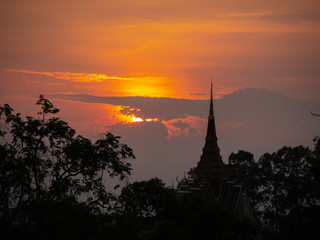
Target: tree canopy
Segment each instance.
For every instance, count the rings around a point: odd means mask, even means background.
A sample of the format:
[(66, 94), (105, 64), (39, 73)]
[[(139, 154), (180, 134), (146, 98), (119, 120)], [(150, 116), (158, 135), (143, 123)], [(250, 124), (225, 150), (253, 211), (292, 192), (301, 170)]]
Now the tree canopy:
[(155, 218), (160, 219), (166, 216), (170, 213), (170, 207), (172, 211), (174, 207), (175, 189), (165, 187), (165, 184), (160, 179), (156, 178), (151, 179), (147, 181), (136, 182), (129, 184), (123, 188), (119, 197), (119, 205), (121, 206), (121, 210), (122, 214), (129, 215), (137, 217), (144, 217)]
[(275, 237), (282, 239), (298, 239), (310, 237), (320, 233), (316, 225), (320, 223), (320, 170), (320, 137), (314, 138), (314, 150), (302, 146), (292, 147), (284, 147), (273, 153), (266, 153), (262, 155), (258, 161), (254, 161), (252, 153), (240, 151), (236, 154), (232, 153), (229, 158), (229, 167), (230, 178), (245, 184), (250, 202), (266, 236), (266, 239)]
[(41, 95), (36, 103), (41, 109), (38, 113), (36, 118), (29, 116), (23, 118), (20, 113), (14, 113), (13, 109), (7, 104), (0, 106), (1, 127), (0, 132), (1, 139), (0, 152), (0, 205), (1, 221), (10, 225), (18, 213), (24, 213), (26, 220), (31, 217), (28, 221), (40, 221), (41, 215), (50, 204), (59, 201), (75, 201), (90, 207), (91, 211), (97, 211), (110, 208), (111, 202), (115, 197), (106, 190), (105, 176), (116, 177), (122, 180), (131, 173), (131, 164), (125, 160), (134, 158), (132, 149), (120, 142), (120, 137), (114, 135), (109, 132), (101, 134), (96, 142), (92, 144), (91, 140), (75, 134), (75, 130), (70, 127), (68, 123), (55, 116), (60, 111), (48, 100)]
[(256, 239), (257, 231), (256, 225), (247, 219), (241, 220), (236, 215), (232, 215), (225, 211), (216, 203), (200, 196), (192, 195), (178, 196), (172, 188), (166, 187), (160, 179), (153, 178), (147, 181), (134, 182), (123, 188), (119, 197), (119, 202), (121, 207), (120, 214), (116, 221), (113, 229), (113, 233), (116, 239), (188, 239)]

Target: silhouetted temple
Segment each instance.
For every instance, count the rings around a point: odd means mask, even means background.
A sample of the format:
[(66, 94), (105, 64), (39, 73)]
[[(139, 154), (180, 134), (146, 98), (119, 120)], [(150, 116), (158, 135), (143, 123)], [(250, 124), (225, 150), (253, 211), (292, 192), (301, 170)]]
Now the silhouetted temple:
[(178, 189), (178, 194), (193, 194), (200, 195), (210, 200), (218, 202), (224, 209), (241, 217), (245, 216), (254, 219), (245, 191), (243, 184), (227, 180), (228, 178), (227, 170), (220, 154), (220, 150), (218, 144), (218, 140), (216, 132), (214, 112), (213, 102), (212, 83), (211, 81), (211, 88), (210, 107), (208, 119), (208, 125), (205, 143), (200, 160), (195, 169), (195, 179), (185, 179), (180, 181), (177, 187)]
[(212, 82), (211, 83), (211, 90), (210, 107), (208, 119), (208, 123), (207, 132), (205, 140), (205, 144), (202, 155), (196, 169), (198, 178), (202, 182), (208, 182), (212, 188), (215, 197), (218, 197), (220, 189), (220, 185), (221, 179), (226, 178), (227, 174), (225, 165), (222, 160), (222, 158), (220, 154), (220, 150), (218, 146), (218, 141), (216, 132), (214, 112), (213, 105)]

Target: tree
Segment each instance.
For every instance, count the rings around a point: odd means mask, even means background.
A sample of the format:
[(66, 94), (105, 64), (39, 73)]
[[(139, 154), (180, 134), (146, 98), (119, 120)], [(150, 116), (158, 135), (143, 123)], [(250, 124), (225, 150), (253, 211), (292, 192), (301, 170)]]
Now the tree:
[(119, 197), (119, 203), (121, 207), (121, 211), (122, 213), (138, 217), (153, 218), (157, 218), (157, 219), (165, 217), (166, 215), (170, 213), (173, 204), (175, 200), (175, 191), (171, 188), (167, 188), (164, 183), (160, 179), (156, 178), (151, 179), (147, 181), (134, 182), (130, 184), (123, 188)]
[(119, 203), (121, 210), (116, 222), (112, 227), (113, 233), (111, 239), (256, 239), (257, 231), (256, 227), (252, 222), (247, 219), (241, 220), (236, 216), (232, 215), (225, 211), (216, 203), (200, 196), (191, 195), (178, 196), (173, 189), (165, 186), (159, 178), (154, 178), (147, 181), (143, 181), (135, 182), (123, 188), (119, 199)]
[(243, 150), (239, 150), (238, 153), (231, 153), (229, 157), (229, 162), (227, 166), (229, 180), (236, 181), (234, 182), (243, 184), (246, 193), (249, 199), (250, 204), (253, 209), (252, 209), (256, 216), (258, 216), (260, 212), (258, 210), (258, 203), (261, 202), (261, 197), (256, 190), (257, 182), (257, 171), (258, 165), (254, 159), (254, 157), (252, 153)]
[[(27, 116), (24, 120), (19, 112), (15, 114), (12, 108), (7, 104), (0, 106), (0, 119), (2, 124), (0, 131), (1, 142), (0, 149), (0, 210), (2, 223), (9, 227), (16, 213), (22, 213), (31, 220), (39, 223), (49, 205), (60, 201), (72, 201), (81, 202), (94, 211), (98, 211), (102, 209), (109, 209), (114, 196), (105, 189), (105, 176), (117, 177), (122, 180), (131, 173), (131, 164), (126, 159), (134, 158), (132, 150), (125, 144), (120, 143), (120, 137), (114, 135), (109, 132), (100, 135), (98, 140), (93, 144), (90, 140), (79, 135), (75, 136), (75, 131), (65, 121), (53, 116), (60, 111), (47, 99), (41, 94), (36, 104), (41, 107), (37, 118)], [(10, 214), (10, 209), (15, 209), (14, 214)]]
[(293, 239), (298, 239), (318, 233), (318, 228), (314, 226), (319, 223), (320, 203), (319, 164), (320, 160), (319, 155), (320, 143), (319, 138), (315, 138), (315, 147), (313, 151), (306, 147), (301, 146), (293, 147), (283, 147), (276, 152), (263, 154), (257, 162), (252, 161), (250, 154), (240, 151), (236, 154), (230, 154), (228, 167), (235, 178), (241, 181), (245, 175), (244, 181), (247, 189), (247, 194), (256, 216), (259, 220), (267, 240), (269, 234), (270, 238)]
[(229, 157), (229, 164), (227, 165), (228, 171), (229, 179), (234, 179), (238, 182), (245, 183), (243, 182), (248, 182), (246, 178), (250, 177), (251, 173), (256, 166), (256, 165), (253, 154), (252, 153), (241, 150), (237, 152), (239, 153), (231, 153)]
[(284, 228), (288, 228), (285, 225), (288, 220), (288, 217), (294, 209), (301, 209), (316, 205), (317, 200), (316, 193), (318, 190), (314, 183), (314, 178), (310, 171), (311, 169), (311, 152), (309, 148), (300, 146), (296, 147), (284, 147), (272, 154), (264, 154), (260, 159), (258, 163), (259, 167), (257, 176), (259, 184), (256, 189), (261, 196), (262, 201), (259, 204), (259, 208), (262, 209), (261, 218), (262, 222), (266, 225), (271, 226), (276, 235), (282, 235), (282, 238), (286, 238)]
[(320, 184), (320, 137), (318, 136), (316, 137), (315, 137), (313, 141), (314, 141), (314, 149), (313, 153), (312, 168), (312, 173), (313, 173), (318, 184), (319, 186)]

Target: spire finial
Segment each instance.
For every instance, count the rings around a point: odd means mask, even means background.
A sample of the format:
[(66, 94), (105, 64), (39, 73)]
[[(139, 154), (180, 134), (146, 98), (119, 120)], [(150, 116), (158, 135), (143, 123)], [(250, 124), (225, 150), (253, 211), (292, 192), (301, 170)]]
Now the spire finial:
[(212, 116), (213, 116), (213, 93), (212, 92), (213, 84), (211, 79), (211, 93), (210, 104), (210, 108), (209, 115)]

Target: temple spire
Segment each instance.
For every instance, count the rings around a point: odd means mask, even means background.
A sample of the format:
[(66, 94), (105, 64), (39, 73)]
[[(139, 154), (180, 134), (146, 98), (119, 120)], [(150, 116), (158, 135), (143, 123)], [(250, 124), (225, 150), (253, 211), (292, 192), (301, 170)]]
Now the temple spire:
[(212, 79), (211, 82), (211, 91), (210, 106), (209, 115), (212, 116), (213, 116), (213, 112), (214, 114), (213, 109), (213, 94), (212, 90), (213, 86)]
[(226, 177), (226, 170), (220, 154), (220, 150), (218, 146), (218, 141), (216, 132), (214, 112), (213, 109), (213, 85), (211, 80), (211, 87), (210, 108), (209, 112), (208, 121), (207, 134), (205, 140), (205, 144), (203, 148), (202, 153), (200, 160), (197, 165), (197, 169), (198, 175), (202, 181), (209, 181), (214, 192), (214, 196), (218, 196), (220, 188), (220, 183), (221, 179)]
[(207, 141), (211, 142), (213, 143), (208, 145), (217, 145), (217, 140), (215, 124), (214, 116), (213, 101), (213, 82), (211, 79), (211, 83), (210, 100), (210, 104), (208, 120), (208, 124), (206, 140), (206, 144), (208, 147)]

